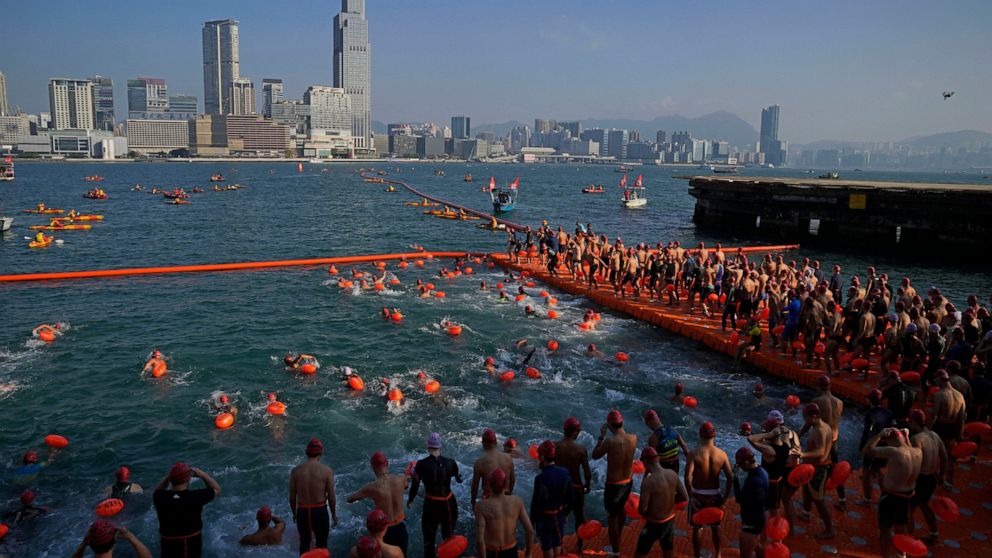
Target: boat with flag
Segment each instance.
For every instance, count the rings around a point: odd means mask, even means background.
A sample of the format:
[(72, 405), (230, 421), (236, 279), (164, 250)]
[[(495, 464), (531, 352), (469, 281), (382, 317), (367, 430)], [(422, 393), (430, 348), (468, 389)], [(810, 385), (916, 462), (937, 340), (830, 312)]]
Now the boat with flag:
[(639, 175), (633, 185), (628, 185), (627, 176), (625, 173), (620, 182), (620, 186), (623, 190), (621, 201), (624, 207), (631, 208), (644, 207), (647, 203), (647, 198), (645, 193), (645, 189), (643, 185), (643, 175)]
[(510, 211), (515, 208), (519, 189), (519, 178), (517, 178), (504, 189), (498, 188), (496, 184), (495, 177), (491, 177), (490, 183), (488, 188), (495, 213), (502, 213)]
[(2, 163), (0, 163), (0, 181), (15, 181), (14, 164), (12, 155), (10, 151), (11, 146), (7, 145), (2, 146), (4, 152), (2, 155)]

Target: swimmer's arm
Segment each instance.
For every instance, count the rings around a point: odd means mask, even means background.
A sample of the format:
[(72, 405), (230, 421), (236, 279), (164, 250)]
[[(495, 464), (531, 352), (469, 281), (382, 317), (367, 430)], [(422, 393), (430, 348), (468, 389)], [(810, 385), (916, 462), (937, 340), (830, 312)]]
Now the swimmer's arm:
[(591, 489), (591, 469), (589, 464), (588, 455), (585, 448), (583, 446), (582, 451), (582, 463), (581, 461), (583, 475), (584, 479), (584, 492), (589, 493)]
[(597, 443), (593, 450), (592, 454), (592, 458), (597, 460), (604, 456), (607, 452), (608, 444), (604, 443), (607, 425), (603, 424), (601, 428), (599, 437), (597, 439)]
[(297, 495), (296, 478), (295, 474), (291, 474), (289, 484), (289, 502), (293, 520), (295, 524), (297, 517), (296, 518), (297, 503)]
[(150, 370), (153, 364), (154, 360), (155, 359), (149, 359), (144, 366), (142, 370), (142, 372), (146, 372)]
[(221, 489), (219, 484), (209, 475), (205, 472), (198, 468), (193, 467), (191, 471), (193, 475), (202, 479), (208, 487), (214, 491), (215, 498), (221, 496)]
[(83, 558), (85, 554), (87, 548), (89, 544), (89, 533), (87, 530), (87, 533), (83, 538), (77, 547), (71, 555), (71, 558)]
[(281, 542), (286, 526), (286, 522), (277, 516), (273, 516), (272, 519), (274, 525), (272, 529), (271, 536), (272, 540), (277, 544)]
[(646, 516), (650, 508), (651, 492), (650, 490), (644, 490), (644, 485), (642, 480), (641, 491), (641, 497), (637, 509), (638, 513), (643, 517)]
[(168, 488), (170, 482), (170, 478), (167, 474), (162, 480), (156, 487), (154, 490), (156, 491), (165, 490)]
[(357, 502), (369, 497), (368, 490), (368, 485), (365, 485), (357, 491), (347, 496), (346, 502), (350, 504)]
[(938, 474), (940, 479), (945, 479), (946, 469), (947, 464), (948, 460), (948, 455), (945, 447), (942, 441), (938, 440), (936, 444), (939, 450), (939, 465)]
[(338, 522), (338, 518), (336, 504), (336, 498), (333, 479), (333, 471), (327, 477), (325, 488), (325, 492), (332, 517), (332, 525), (337, 528)]
[(677, 433), (677, 440), (678, 444), (682, 450), (683, 454), (687, 455), (689, 453), (689, 449), (686, 443), (681, 435)]
[(414, 472), (410, 479), (411, 481), (408, 499), (407, 502), (407, 507), (411, 508), (419, 492), (420, 481), (418, 476)]
[(519, 522), (523, 527), (525, 531), (525, 536), (526, 544), (524, 558), (530, 558), (533, 545), (533, 527), (526, 510), (521, 499), (517, 501), (520, 508)]
[(692, 486), (691, 482), (694, 471), (694, 460), (691, 454), (687, 454), (686, 459), (686, 466), (684, 476), (684, 485), (686, 488), (688, 496), (692, 497), (691, 496), (692, 492)]
[(736, 480), (736, 476), (733, 472), (728, 458), (724, 460), (722, 470), (726, 478), (723, 497), (723, 501), (726, 501), (734, 487), (732, 482)]
[(685, 486), (680, 479), (677, 483), (675, 498), (675, 504), (688, 501), (688, 494), (686, 490)]
[(868, 441), (863, 450), (865, 455), (874, 458), (881, 458), (891, 452), (884, 451), (890, 448), (878, 448), (876, 447), (883, 435), (888, 435), (890, 431), (890, 428), (885, 428)]
[[(145, 491), (144, 490), (142, 486), (136, 483), (132, 483), (131, 486), (131, 494), (141, 494)], [(108, 489), (109, 491), (109, 486)]]
[(511, 459), (510, 464), (510, 472), (508, 476), (508, 486), (506, 494), (512, 494), (515, 486), (516, 477), (515, 476), (515, 468)]
[(775, 451), (771, 446), (763, 441), (769, 437), (769, 433), (764, 433), (762, 434), (758, 434), (747, 437), (749, 444), (761, 453), (763, 458), (774, 459), (775, 457)]

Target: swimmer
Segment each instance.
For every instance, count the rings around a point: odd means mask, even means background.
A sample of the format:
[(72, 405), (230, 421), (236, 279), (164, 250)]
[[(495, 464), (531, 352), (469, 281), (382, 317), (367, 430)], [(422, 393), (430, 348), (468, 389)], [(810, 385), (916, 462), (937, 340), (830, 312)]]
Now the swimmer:
[(166, 364), (162, 352), (157, 349), (154, 349), (151, 356), (147, 361), (142, 370), (142, 374), (146, 373), (156, 368), (160, 365), (165, 368)]
[(684, 385), (678, 381), (674, 386), (674, 395), (669, 398), (670, 402), (681, 404), (682, 399), (682, 395), (684, 391)]
[(501, 302), (508, 302), (509, 299), (507, 294), (505, 290), (500, 290), (498, 301)]
[(537, 315), (535, 310), (534, 310), (533, 306), (529, 305), (528, 304), (525, 308), (525, 316), (529, 317), (533, 317)]
[(524, 286), (520, 285), (518, 288), (517, 294), (526, 296), (526, 291), (524, 290)]
[(55, 447), (49, 446), (48, 453), (45, 461), (39, 463), (39, 455), (33, 450), (26, 451), (22, 457), (22, 465), (13, 472), (15, 484), (27, 484), (34, 481), (42, 470), (44, 468), (50, 465), (58, 451)]
[(381, 452), (376, 451), (371, 457), (370, 464), (376, 478), (347, 497), (347, 503), (355, 503), (365, 499), (371, 499), (376, 509), (384, 510), (389, 520), (389, 527), (386, 531), (383, 539), (385, 543), (399, 547), (405, 556), (407, 552), (408, 535), (403, 506), (405, 493), (409, 480), (404, 474), (390, 474), (386, 456)]
[(301, 354), (295, 357), (288, 352), (283, 359), (284, 364), (289, 368), (296, 369), (300, 368), (303, 364), (312, 364), (318, 368), (321, 366), (314, 355), (305, 354)]
[(212, 401), (211, 404), (216, 415), (227, 413), (237, 417), (238, 411), (237, 407), (231, 404), (229, 396), (225, 394), (221, 394), (216, 401)]
[(480, 290), (488, 290), (488, 287), (485, 281), (481, 281), (480, 288)]
[[(624, 423), (622, 414), (617, 410), (611, 410), (607, 417), (607, 421), (601, 426), (597, 442), (591, 454), (592, 459), (596, 460), (607, 457), (607, 472), (605, 482), (604, 504), (608, 518), (608, 539), (613, 550), (619, 557), (620, 540), (626, 517), (623, 510), (632, 490), (632, 464), (637, 445), (637, 436), (626, 432), (623, 427)], [(606, 438), (607, 431), (613, 434), (610, 438)]]
[(60, 335), (61, 325), (57, 323), (55, 324), (42, 324), (38, 326), (32, 330), (32, 336), (38, 338), (42, 332), (48, 332), (54, 336)]
[[(300, 536), (299, 554), (307, 552), (313, 544), (315, 548), (327, 548), (327, 544), (330, 527), (338, 525), (338, 521), (334, 483), (334, 475), (331, 468), (320, 463), (324, 448), (320, 440), (313, 437), (306, 446), (307, 461), (293, 469), (290, 476), (289, 497), (290, 508)], [(331, 522), (328, 521), (328, 508), (331, 515)]]
[(34, 505), (35, 499), (36, 498), (34, 492), (30, 490), (25, 490), (20, 497), (21, 506), (18, 509), (5, 513), (2, 517), (16, 524), (23, 522), (31, 521), (49, 512), (49, 508)]
[(278, 517), (273, 515), (269, 506), (262, 506), (256, 513), (256, 518), (258, 526), (255, 532), (245, 536), (240, 539), (239, 544), (246, 546), (260, 546), (281, 545), (286, 526), (285, 521)]
[(390, 526), (389, 516), (381, 509), (372, 509), (366, 517), (365, 523), (368, 536), (361, 537), (358, 542), (349, 552), (349, 558), (403, 558), (404, 554), (400, 547), (385, 542), (386, 534)]
[(586, 356), (594, 358), (605, 358), (606, 354), (598, 350), (595, 344), (590, 343), (587, 347), (585, 354)]
[[(487, 428), (482, 436), (483, 455), (478, 458), (473, 465), (473, 475), (470, 492), (471, 496), (471, 507), (475, 508), (480, 495), (478, 490), (482, 489), (482, 499), (490, 498), (498, 493), (504, 493), (511, 494), (516, 483), (513, 460), (510, 456), (499, 451), (497, 436), (493, 430)], [(490, 482), (491, 476), (498, 469), (502, 473), (503, 481), (496, 487)]]
[(484, 369), (491, 375), (495, 375), (496, 371), (496, 365), (495, 367), (496, 362), (494, 358), (490, 356), (485, 359), (484, 365)]
[(105, 488), (103, 492), (106, 498), (124, 499), (128, 495), (143, 494), (143, 487), (136, 483), (130, 481), (130, 472), (129, 468), (125, 466), (121, 466), (115, 473), (115, 483), (111, 486)]
[(519, 446), (516, 440), (512, 438), (507, 438), (503, 445), (503, 451), (511, 457), (515, 459), (523, 457), (523, 453), (519, 450)]
[(756, 399), (764, 399), (764, 392), (765, 388), (762, 383), (759, 383), (754, 386), (752, 393)]
[(507, 490), (507, 484), (512, 489), (513, 477), (508, 478), (502, 469), (495, 468), (485, 477), (485, 484), (492, 487), (493, 491), (491, 496), (474, 506), (476, 531), (480, 536), (476, 537), (477, 556), (499, 558), (514, 557), (518, 556), (517, 545), (517, 524), (523, 528), (525, 536), (524, 558), (531, 558), (534, 535), (534, 531), (522, 499), (518, 496), (508, 495), (513, 490)]
[(419, 287), (420, 295), (419, 293), (419, 298), (430, 298), (431, 296), (431, 292), (428, 288), (427, 286), (421, 286)]
[(139, 558), (152, 558), (153, 554), (139, 539), (124, 526), (114, 526), (109, 520), (101, 519), (91, 524), (85, 536), (70, 558), (83, 558), (87, 547), (91, 548), (95, 556), (100, 558), (111, 557), (117, 539), (123, 539), (129, 542), (133, 550), (133, 555)]

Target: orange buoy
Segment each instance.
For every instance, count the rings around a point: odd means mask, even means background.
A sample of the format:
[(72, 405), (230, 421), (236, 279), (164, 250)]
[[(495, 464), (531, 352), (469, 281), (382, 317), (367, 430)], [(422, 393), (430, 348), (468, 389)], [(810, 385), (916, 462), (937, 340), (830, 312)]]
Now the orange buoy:
[(2, 541), (9, 531), (9, 527), (7, 525), (0, 523), (0, 541)]
[(315, 374), (317, 371), (317, 366), (312, 363), (305, 363), (300, 366), (300, 371), (304, 374)]
[(408, 264), (406, 261), (402, 261), (398, 263), (398, 268), (401, 269), (406, 269), (408, 268)]
[(167, 364), (163, 361), (159, 361), (154, 364), (152, 368), (151, 373), (152, 377), (157, 378), (164, 376), (167, 372)]
[(517, 302), (518, 302), (526, 298), (526, 295), (524, 294), (519, 294), (515, 296), (514, 300)]
[(507, 370), (500, 375), (500, 381), (504, 382), (508, 382), (512, 381), (515, 377), (515, 372), (511, 370)]
[(857, 358), (859, 359), (854, 359), (850, 361), (851, 366), (857, 369), (865, 369), (869, 367), (869, 361), (864, 358)]
[(375, 291), (381, 291), (385, 290), (385, 285), (381, 282), (375, 282), (374, 287)]
[(830, 476), (826, 483), (827, 490), (832, 490), (840, 486), (843, 486), (849, 477), (852, 471), (851, 464), (847, 461), (841, 461), (832, 467)]
[(388, 393), (388, 401), (394, 401), (399, 402), (403, 400), (403, 395), (400, 389), (396, 388), (391, 388)]
[(453, 279), (457, 277), (457, 275), (453, 272), (448, 272), (445, 276), (449, 279)]
[(719, 296), (714, 293), (710, 293), (707, 297), (708, 302), (716, 302), (719, 300)]
[(541, 290), (543, 291), (540, 291), (539, 295), (541, 298), (545, 298), (549, 297), (549, 293), (547, 291)]
[(617, 352), (614, 356), (617, 361), (622, 363), (630, 361), (629, 360), (629, 355), (623, 352)]
[(632, 474), (643, 474), (646, 472), (646, 468), (644, 464), (641, 460), (637, 459), (632, 462)]
[(909, 535), (903, 534), (897, 534), (892, 537), (892, 543), (898, 551), (912, 557), (922, 557), (928, 554), (927, 546), (921, 541)]
[(532, 444), (532, 445), (529, 446), (528, 453), (530, 457), (536, 460), (539, 458), (538, 446)]
[(785, 399), (787, 406), (791, 408), (798, 408), (801, 404), (801, 400), (798, 396), (794, 394), (789, 394)]
[(449, 335), (454, 336), (459, 336), (462, 332), (462, 327), (458, 325), (449, 325), (446, 330)]
[(559, 348), (559, 344), (557, 340), (551, 339), (553, 340), (549, 340), (547, 344), (547, 348), (551, 351), (555, 351)]
[(594, 313), (593, 316), (593, 320), (596, 321), (601, 321), (602, 317), (601, 313)]
[(482, 259), (479, 257), (474, 257), (472, 260), (473, 263), (478, 265), (482, 263)]
[(684, 396), (682, 402), (685, 407), (694, 409), (698, 406), (698, 402), (696, 398), (692, 396)]
[(328, 268), (328, 273), (331, 275), (336, 275), (339, 273), (338, 269), (334, 266), (332, 264), (332, 266)]
[(777, 541), (770, 541), (764, 547), (764, 554), (765, 558), (791, 558), (791, 550), (781, 542)]
[(365, 385), (363, 380), (358, 376), (353, 374), (349, 375), (348, 382), (349, 388), (355, 391), (360, 391), (364, 390)]
[(783, 540), (788, 536), (790, 529), (788, 521), (783, 516), (773, 516), (768, 518), (764, 531), (765, 536), (770, 539), (779, 541)]
[(286, 410), (286, 406), (284, 403), (277, 401), (273, 401), (267, 405), (266, 409), (269, 414), (274, 415), (284, 415)]
[(389, 284), (393, 286), (400, 285), (401, 281), (397, 278), (391, 278)]
[(465, 552), (468, 547), (468, 539), (461, 535), (454, 535), (441, 543), (437, 548), (437, 558), (458, 558)]
[(804, 463), (797, 466), (792, 470), (788, 476), (788, 481), (792, 486), (797, 487), (803, 486), (811, 481), (815, 473), (815, 469), (814, 466), (808, 463)]
[(601, 523), (596, 520), (588, 520), (579, 526), (576, 532), (579, 539), (584, 541), (592, 539), (599, 535), (602, 531), (603, 528)]
[(44, 444), (50, 447), (59, 449), (67, 447), (69, 443), (68, 439), (60, 435), (54, 434), (49, 434), (44, 439)]
[(588, 330), (592, 328), (591, 322), (587, 322), (583, 321), (585, 322), (580, 322), (577, 327), (582, 330)]
[(415, 260), (415, 265), (418, 267), (423, 267), (424, 265), (424, 261), (422, 260)]
[(535, 283), (532, 281), (528, 281), (525, 283), (525, 287), (530, 288), (532, 288), (536, 287), (536, 283)]
[(440, 383), (436, 380), (430, 380), (424, 385), (425, 392), (429, 394), (433, 394), (439, 391), (440, 387)]
[(554, 310), (549, 310), (546, 316), (550, 319), (557, 319), (558, 317), (558, 313)]
[(992, 431), (992, 426), (987, 423), (979, 422), (976, 421), (965, 424), (963, 432), (966, 437), (973, 437), (980, 436), (991, 431)]
[(940, 496), (935, 496), (930, 500), (930, 505), (935, 514), (943, 521), (948, 522), (953, 522), (960, 519), (960, 510), (956, 503), (948, 497)]
[(110, 498), (102, 501), (96, 506), (95, 511), (99, 517), (111, 517), (121, 512), (125, 508), (125, 503), (120, 499)]
[(394, 322), (401, 322), (404, 316), (400, 313), (398, 312), (394, 312), (390, 314), (390, 319)]
[(978, 448), (977, 443), (970, 441), (963, 441), (956, 444), (950, 449), (951, 456), (957, 459), (967, 457), (977, 452)]
[(445, 293), (442, 291), (436, 291), (433, 295), (437, 298), (445, 298)]
[(230, 413), (219, 413), (215, 418), (215, 424), (216, 428), (224, 430), (228, 429), (232, 427), (234, 423), (234, 416)]
[(558, 302), (557, 298), (553, 297), (549, 297), (546, 299), (546, 303), (551, 306), (557, 305)]
[(639, 493), (632, 493), (625, 504), (624, 509), (626, 516), (631, 519), (641, 519), (642, 517), (638, 511), (639, 503)]
[(903, 382), (910, 383), (918, 383), (920, 380), (920, 373), (913, 371), (907, 371), (900, 374), (900, 377)]
[(55, 335), (52, 331), (48, 330), (42, 330), (38, 332), (38, 337), (43, 341), (47, 343), (52, 343), (55, 339)]
[(692, 515), (692, 523), (695, 525), (711, 525), (719, 522), (723, 519), (724, 515), (723, 509), (715, 507), (707, 507), (699, 510)]
[(502, 289), (504, 288), (504, 284), (503, 282), (499, 282), (496, 284), (496, 288), (501, 290)]
[(464, 269), (464, 273), (467, 274), (472, 274), (473, 272), (473, 268), (471, 267), (465, 267)]
[(539, 379), (542, 377), (540, 371), (533, 367), (527, 367), (525, 372), (528, 377), (534, 379)]

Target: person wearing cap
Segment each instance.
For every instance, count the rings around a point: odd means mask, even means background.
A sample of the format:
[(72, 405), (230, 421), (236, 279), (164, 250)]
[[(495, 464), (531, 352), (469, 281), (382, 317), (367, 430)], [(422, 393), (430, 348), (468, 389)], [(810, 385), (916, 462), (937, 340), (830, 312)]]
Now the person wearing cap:
[(635, 557), (642, 558), (648, 556), (656, 542), (660, 544), (663, 558), (674, 558), (674, 549), (675, 505), (687, 501), (688, 497), (686, 490), (675, 471), (663, 468), (660, 464), (657, 451), (649, 445), (642, 450), (640, 459), (645, 466), (646, 472), (640, 488), (640, 499), (638, 505), (638, 512), (645, 521), (644, 527), (638, 537)]
[(598, 350), (596, 344), (590, 343), (587, 347), (585, 354), (586, 356), (594, 358), (604, 358), (607, 356), (603, 352)]
[(161, 351), (155, 348), (152, 353), (150, 358), (146, 362), (142, 370), (142, 374), (147, 373), (151, 371), (156, 368), (156, 366), (160, 365), (164, 367), (166, 364), (164, 357)]
[[(161, 554), (162, 558), (199, 558), (202, 550), (202, 531), (203, 525), (201, 515), (203, 507), (221, 494), (221, 487), (212, 477), (199, 469), (177, 461), (154, 490), (153, 501), (158, 517), (159, 525)], [(192, 477), (200, 478), (206, 483), (206, 488), (188, 489)]]
[(523, 457), (523, 453), (520, 451), (519, 446), (516, 440), (512, 438), (508, 438), (504, 441), (503, 448), (503, 452), (511, 456), (511, 458), (517, 459)]
[(483, 455), (478, 458), (473, 465), (473, 476), (471, 486), (471, 503), (473, 507), (478, 499), (479, 490), (481, 486), (483, 498), (488, 497), (493, 493), (493, 489), (489, 485), (488, 480), (495, 469), (501, 469), (507, 478), (507, 494), (512, 493), (515, 483), (515, 476), (513, 460), (510, 456), (500, 451), (496, 433), (490, 429), (486, 429), (482, 436)]
[(349, 557), (358, 558), (381, 558), (384, 556), (381, 543), (374, 537), (366, 535), (359, 538), (354, 547), (349, 552)]
[[(625, 521), (625, 505), (632, 491), (632, 465), (637, 445), (637, 436), (626, 432), (623, 427), (624, 423), (623, 417), (619, 410), (614, 409), (608, 413), (606, 422), (601, 426), (600, 433), (592, 453), (592, 459), (607, 458), (607, 467), (606, 484), (603, 498), (608, 518), (608, 534), (613, 553), (620, 553), (620, 539)], [(607, 430), (613, 435), (606, 440)]]
[[(922, 450), (910, 444), (908, 431), (896, 428), (886, 428), (870, 440), (865, 447), (865, 453), (870, 457), (887, 461), (881, 484), (881, 494), (878, 505), (877, 515), (880, 534), (880, 550), (882, 556), (889, 556), (892, 538), (895, 532), (906, 533), (910, 518), (910, 503), (922, 465)], [(877, 445), (883, 440), (887, 443), (885, 447)]]
[[(722, 507), (732, 489), (732, 468), (727, 453), (715, 445), (716, 430), (712, 422), (704, 422), (699, 429), (700, 446), (687, 453), (684, 480), (688, 495), (690, 525), (692, 529), (692, 541), (695, 556), (701, 556), (701, 530), (704, 525), (696, 525), (692, 520), (692, 516), (703, 508), (712, 507)], [(720, 556), (721, 543), (720, 526), (719, 522), (711, 525), (711, 530), (715, 556)], [(726, 481), (722, 493), (720, 487), (720, 476), (722, 472)]]
[(236, 418), (238, 411), (237, 407), (232, 404), (229, 396), (222, 393), (217, 398), (212, 404), (215, 415), (226, 413), (230, 414)]
[(268, 506), (262, 506), (256, 513), (256, 519), (258, 526), (255, 532), (245, 536), (240, 539), (239, 544), (246, 546), (264, 546), (277, 545), (281, 544), (286, 525), (284, 520), (274, 515)]
[(450, 485), (453, 477), (458, 483), (462, 482), (457, 463), (452, 459), (441, 455), (441, 438), (439, 433), (433, 431), (426, 440), (428, 456), (417, 461), (412, 472), (407, 508), (411, 508), (418, 494), (421, 481), (424, 485), (424, 503), (421, 515), (424, 551), (423, 558), (436, 558), (435, 549), (437, 530), (440, 526), (443, 541), (451, 537), (458, 518), (458, 507)]
[(962, 367), (960, 362), (955, 360), (948, 360), (945, 364), (945, 368), (949, 376), (949, 381), (952, 387), (962, 394), (965, 402), (965, 408), (970, 411), (973, 403), (973, 396), (970, 382), (961, 374)]
[(376, 478), (346, 498), (348, 503), (355, 503), (365, 499), (371, 499), (375, 508), (383, 510), (389, 518), (390, 523), (383, 539), (386, 543), (400, 548), (405, 556), (407, 552), (408, 535), (403, 506), (403, 501), (409, 479), (403, 474), (390, 474), (387, 457), (381, 452), (377, 451), (371, 456), (370, 464)]
[[(744, 558), (752, 558), (759, 543), (765, 527), (769, 488), (768, 476), (766, 470), (758, 465), (753, 451), (746, 446), (738, 449), (735, 454), (735, 462), (733, 483), (734, 495), (740, 509), (741, 527), (739, 546), (740, 550), (740, 556)], [(742, 486), (738, 474), (740, 470), (745, 471), (746, 477)]]
[[(567, 501), (563, 514), (565, 520), (570, 513), (574, 516), (576, 530), (585, 522), (584, 507), (585, 494), (591, 491), (591, 470), (589, 464), (588, 449), (576, 441), (581, 431), (581, 422), (575, 417), (568, 417), (563, 424), (563, 437), (555, 443), (557, 460), (557, 464), (569, 470), (569, 482), (571, 494)], [(582, 539), (577, 539), (578, 549), (582, 549)]]
[(556, 464), (556, 445), (550, 440), (546, 440), (538, 446), (538, 454), (540, 473), (535, 477), (529, 515), (533, 520), (533, 526), (545, 558), (551, 558), (563, 554), (562, 541), (565, 525), (565, 510), (571, 496), (570, 477), (569, 470)]
[(115, 545), (117, 539), (123, 539), (128, 541), (132, 547), (133, 553), (137, 558), (152, 558), (153, 554), (140, 540), (123, 525), (115, 526), (109, 520), (101, 519), (92, 523), (83, 539), (73, 553), (70, 558), (83, 558), (88, 547), (93, 550), (94, 558), (112, 558)]
[[(949, 452), (951, 446), (963, 437), (963, 429), (966, 419), (966, 405), (963, 395), (951, 385), (950, 378), (946, 370), (940, 369), (935, 375), (935, 380), (939, 390), (933, 396), (933, 414), (929, 422), (929, 428), (940, 437), (944, 444), (945, 450)], [(947, 483), (953, 483), (954, 460), (949, 460), (945, 477)]]
[(20, 507), (14, 510), (4, 513), (2, 517), (12, 523), (18, 524), (24, 522), (29, 522), (49, 512), (49, 508), (35, 505), (36, 495), (32, 490), (28, 489), (23, 492), (20, 497)]
[(909, 517), (911, 525), (917, 508), (921, 509), (925, 521), (929, 529), (929, 536), (924, 538), (924, 542), (930, 547), (938, 542), (938, 528), (935, 514), (930, 505), (930, 501), (938, 485), (942, 484), (948, 460), (948, 455), (940, 438), (927, 428), (927, 418), (925, 412), (920, 409), (914, 409), (911, 413), (909, 422), (910, 442), (912, 446), (921, 450), (922, 456), (920, 471), (915, 484), (913, 496), (910, 501), (910, 510)]
[(515, 495), (509, 494), (507, 476), (501, 468), (495, 467), (485, 481), (492, 491), (488, 497), (478, 502), (474, 507), (475, 515), (477, 556), (481, 558), (518, 558), (518, 544), (516, 535), (518, 523), (524, 530), (525, 536), (524, 558), (531, 558), (532, 552), (534, 531), (522, 499)]
[(858, 505), (866, 507), (871, 505), (874, 484), (878, 479), (885, 462), (875, 459), (865, 454), (864, 449), (868, 441), (884, 429), (894, 426), (895, 422), (891, 411), (882, 406), (883, 394), (879, 389), (872, 389), (865, 397), (870, 406), (869, 410), (865, 414), (863, 430), (859, 445), (859, 453), (862, 457), (862, 498), (856, 502)]
[(911, 410), (916, 399), (916, 390), (911, 386), (902, 382), (900, 373), (897, 370), (887, 370), (883, 379), (879, 385), (879, 389), (882, 393), (882, 399), (887, 402), (888, 409), (892, 412), (894, 420), (897, 426), (903, 427), (907, 425), (908, 417)]
[(821, 408), (815, 403), (808, 403), (803, 410), (803, 417), (808, 428), (807, 444), (802, 456), (804, 462), (814, 466), (814, 474), (812, 480), (803, 486), (803, 510), (801, 518), (809, 520), (811, 507), (814, 503), (824, 525), (824, 530), (814, 536), (818, 539), (826, 539), (833, 538), (832, 520), (829, 509), (824, 500), (826, 489), (826, 483), (830, 476), (831, 467), (830, 454), (833, 437), (833, 432), (829, 425), (821, 419)]
[(920, 365), (927, 354), (927, 350), (925, 345), (918, 335), (918, 326), (914, 323), (909, 323), (905, 327), (901, 336), (899, 337), (896, 350), (901, 357), (900, 371), (915, 370)]
[[(844, 402), (831, 393), (831, 378), (825, 374), (817, 378), (818, 395), (811, 401), (820, 408), (821, 420), (830, 427), (832, 434), (829, 456), (831, 465), (839, 462), (838, 454), (839, 430), (844, 408)], [(835, 505), (843, 512), (846, 508), (846, 502), (845, 489), (843, 485), (836, 486), (838, 499)], [(799, 433), (800, 439), (811, 427), (811, 422), (806, 422)]]
[[(384, 540), (390, 521), (386, 512), (377, 508), (371, 511), (366, 517), (365, 524), (368, 534), (366, 538), (373, 538), (378, 545), (382, 558), (404, 558), (404, 554), (400, 548), (385, 542)], [(363, 550), (357, 544), (349, 550), (349, 558), (360, 558)], [(368, 549), (365, 549), (365, 553), (368, 554)], [(368, 542), (364, 544), (371, 546)]]
[[(314, 437), (308, 443), (305, 450), (307, 460), (292, 470), (289, 481), (289, 502), (293, 519), (297, 526), (300, 540), (300, 555), (313, 548), (327, 548), (327, 542), (331, 525), (336, 527), (338, 523), (334, 485), (334, 474), (331, 468), (321, 463), (324, 446), (318, 438)], [(332, 519), (328, 520), (328, 508)]]
[(115, 484), (104, 489), (104, 494), (106, 498), (125, 499), (130, 495), (143, 494), (143, 487), (136, 483), (130, 481), (130, 472), (129, 468), (121, 465), (115, 473)]
[(26, 485), (32, 483), (38, 476), (42, 470), (51, 464), (60, 449), (48, 445), (47, 455), (45, 461), (40, 461), (39, 456), (37, 452), (29, 449), (23, 454), (21, 466), (17, 467), (12, 474), (12, 483), (16, 485)]
[(652, 409), (645, 412), (643, 421), (651, 433), (648, 440), (648, 447), (654, 448), (658, 455), (660, 467), (674, 471), (677, 475), (680, 471), (679, 460), (679, 449), (686, 455), (689, 450), (687, 445), (679, 433), (670, 426), (663, 424), (657, 412)]

